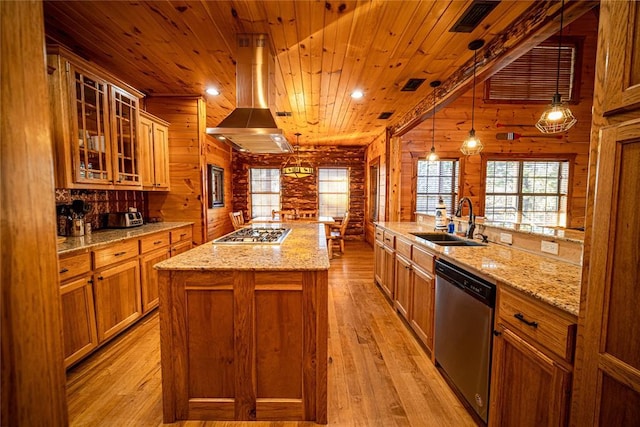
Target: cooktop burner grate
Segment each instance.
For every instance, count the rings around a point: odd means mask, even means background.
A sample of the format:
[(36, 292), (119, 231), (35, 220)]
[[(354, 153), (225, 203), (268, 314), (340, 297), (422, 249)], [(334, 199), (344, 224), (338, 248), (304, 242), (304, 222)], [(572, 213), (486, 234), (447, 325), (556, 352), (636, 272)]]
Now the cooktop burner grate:
[(212, 241), (216, 244), (280, 244), (286, 237), (290, 231), (290, 228), (253, 227), (246, 227)]

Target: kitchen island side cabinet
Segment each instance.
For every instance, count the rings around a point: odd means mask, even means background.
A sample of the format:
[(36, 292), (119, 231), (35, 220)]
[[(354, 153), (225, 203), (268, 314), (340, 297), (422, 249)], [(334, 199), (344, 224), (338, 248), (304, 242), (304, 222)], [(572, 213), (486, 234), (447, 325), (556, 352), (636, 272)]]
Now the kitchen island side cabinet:
[(168, 137), (168, 131), (169, 123), (162, 120), (146, 112), (140, 111), (140, 131), (141, 167), (140, 173), (142, 177), (142, 182), (143, 190), (154, 191), (169, 191), (170, 187), (169, 172)]
[(86, 61), (60, 46), (47, 46), (51, 111), (53, 116), (53, 128), (56, 187), (87, 189), (142, 189), (140, 170), (140, 154), (138, 136), (139, 101), (143, 94), (120, 81), (92, 63)]
[(534, 300), (504, 285), (498, 285), (498, 304), (493, 345), (491, 389), (489, 419), (489, 427), (513, 426), (526, 427), (537, 427), (566, 426), (569, 419), (573, 353), (575, 346), (575, 333), (577, 319), (573, 316)]

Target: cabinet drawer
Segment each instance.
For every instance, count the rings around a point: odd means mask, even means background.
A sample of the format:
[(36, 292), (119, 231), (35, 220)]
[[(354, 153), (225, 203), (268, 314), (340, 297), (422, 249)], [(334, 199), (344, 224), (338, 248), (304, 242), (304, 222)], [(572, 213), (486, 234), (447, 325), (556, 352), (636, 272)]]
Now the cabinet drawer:
[(164, 247), (169, 245), (170, 241), (170, 232), (162, 232), (140, 238), (140, 254), (146, 253), (153, 250)]
[(411, 259), (412, 245), (411, 243), (399, 237), (398, 237), (395, 242), (396, 252), (401, 255), (408, 259)]
[(433, 274), (434, 272), (434, 255), (424, 250), (416, 245), (413, 246), (411, 259), (415, 263), (424, 271)]
[(384, 233), (384, 238), (383, 238), (385, 246), (392, 248), (396, 247), (395, 246), (395, 235), (385, 230)]
[(375, 240), (382, 241), (384, 241), (384, 231), (382, 228), (378, 227), (376, 227), (375, 232)]
[(63, 257), (59, 259), (59, 273), (60, 283), (68, 279), (85, 273), (91, 271), (91, 263), (90, 252)]
[(93, 251), (94, 257), (94, 264), (96, 269), (134, 257), (138, 255), (138, 240), (126, 240), (128, 241), (113, 244), (103, 249)]
[(531, 338), (567, 361), (572, 361), (575, 344), (576, 323), (577, 319), (568, 314), (562, 313), (540, 301), (535, 301), (505, 285), (499, 285), (498, 290), (499, 294), (498, 313), (499, 319), (508, 324), (515, 330)]
[(172, 244), (183, 241), (191, 241), (192, 239), (192, 229), (189, 225), (189, 227), (185, 227), (174, 230), (171, 231), (171, 244)]

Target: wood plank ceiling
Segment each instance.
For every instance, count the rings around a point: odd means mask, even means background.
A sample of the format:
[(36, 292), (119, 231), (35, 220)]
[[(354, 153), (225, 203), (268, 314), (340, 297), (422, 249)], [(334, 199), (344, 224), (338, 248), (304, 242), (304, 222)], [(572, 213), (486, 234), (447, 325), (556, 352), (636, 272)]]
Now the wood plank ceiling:
[[(474, 1), (395, 1), (391, 0), (325, 1), (308, 0), (264, 1), (235, 0), (229, 1), (142, 1), (120, 2), (92, 1), (45, 1), (44, 6), (46, 30), (49, 41), (62, 43), (81, 55), (95, 62), (148, 95), (201, 95), (207, 98), (207, 126), (215, 128), (235, 107), (235, 46), (237, 33), (268, 33), (275, 60), (272, 82), (275, 86), (275, 97), (271, 101), (274, 110), (292, 112), (292, 116), (275, 118), (291, 142), (295, 141), (294, 132), (301, 132), (300, 143), (304, 145), (367, 145), (389, 127), (397, 126), (424, 99), (431, 96), (430, 80), (447, 80), (472, 60), (473, 54), (467, 47), (470, 41), (481, 38), (488, 42), (505, 33), (521, 15), (527, 13), (536, 1), (502, 1), (471, 33), (456, 33), (448, 31)], [(409, 78), (427, 79), (415, 92), (400, 91)], [(364, 91), (365, 97), (355, 101), (349, 95), (355, 88)], [(209, 85), (218, 88), (222, 94), (214, 97), (204, 94)], [(557, 2), (545, 2), (542, 12), (558, 8)], [(381, 112), (393, 112), (389, 120), (377, 119)]]

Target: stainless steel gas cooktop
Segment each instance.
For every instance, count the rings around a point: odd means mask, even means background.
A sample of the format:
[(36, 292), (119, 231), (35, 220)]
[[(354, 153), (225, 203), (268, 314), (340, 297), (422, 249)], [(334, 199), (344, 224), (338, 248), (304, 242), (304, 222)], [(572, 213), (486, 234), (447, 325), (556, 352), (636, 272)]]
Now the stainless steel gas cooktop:
[(280, 244), (286, 237), (290, 231), (290, 228), (272, 227), (246, 227), (221, 237), (213, 241), (214, 244)]

